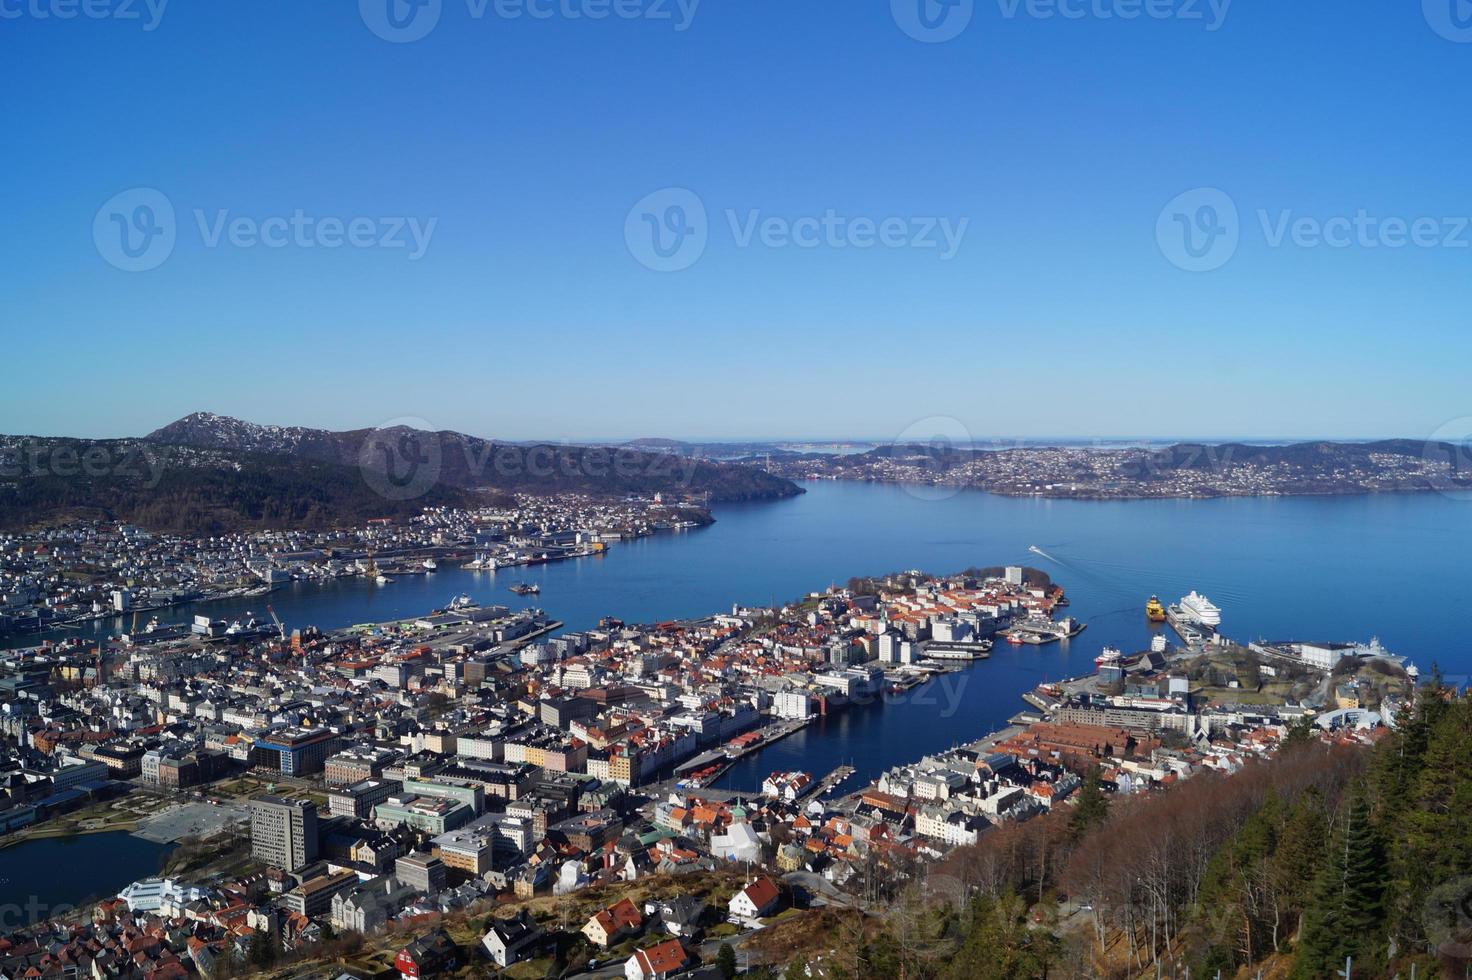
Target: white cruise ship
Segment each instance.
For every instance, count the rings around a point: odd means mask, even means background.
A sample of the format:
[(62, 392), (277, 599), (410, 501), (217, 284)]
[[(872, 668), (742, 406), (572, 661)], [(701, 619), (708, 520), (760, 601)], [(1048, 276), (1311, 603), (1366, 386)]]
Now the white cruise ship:
[(1179, 605), (1182, 611), (1189, 617), (1204, 626), (1215, 628), (1221, 624), (1221, 609), (1194, 590), (1181, 599)]

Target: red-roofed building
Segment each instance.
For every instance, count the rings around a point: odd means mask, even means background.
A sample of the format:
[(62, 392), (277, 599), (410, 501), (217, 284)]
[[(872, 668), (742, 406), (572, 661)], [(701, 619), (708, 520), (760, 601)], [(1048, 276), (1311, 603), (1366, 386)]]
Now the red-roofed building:
[(781, 898), (780, 889), (771, 879), (764, 875), (758, 877), (730, 899), (728, 907), (732, 917), (743, 919), (761, 918), (771, 914), (779, 907)]
[(689, 957), (678, 940), (672, 939), (649, 948), (636, 951), (626, 963), (625, 974), (628, 980), (663, 980), (685, 970), (689, 964)]
[(636, 934), (642, 927), (642, 916), (638, 909), (630, 899), (625, 898), (608, 908), (601, 910), (590, 918), (581, 931), (593, 943), (603, 948), (607, 948), (626, 936)]

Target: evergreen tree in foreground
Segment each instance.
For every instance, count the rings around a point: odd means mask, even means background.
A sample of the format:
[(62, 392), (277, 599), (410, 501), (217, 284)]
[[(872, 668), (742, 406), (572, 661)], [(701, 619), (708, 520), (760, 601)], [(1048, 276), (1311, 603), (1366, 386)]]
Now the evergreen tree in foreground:
[(1293, 977), (1312, 978), (1328, 976), (1342, 967), (1345, 957), (1353, 957), (1358, 975), (1376, 976), (1375, 966), (1384, 960), (1385, 917), (1383, 900), (1388, 876), (1383, 843), (1372, 821), (1369, 806), (1362, 790), (1356, 790), (1346, 803), (1305, 913), (1300, 945), (1294, 966)]
[(1077, 840), (1090, 830), (1102, 824), (1108, 815), (1109, 801), (1102, 789), (1102, 772), (1100, 766), (1096, 764), (1089, 769), (1084, 779), (1070, 820), (1069, 829), (1070, 839)]

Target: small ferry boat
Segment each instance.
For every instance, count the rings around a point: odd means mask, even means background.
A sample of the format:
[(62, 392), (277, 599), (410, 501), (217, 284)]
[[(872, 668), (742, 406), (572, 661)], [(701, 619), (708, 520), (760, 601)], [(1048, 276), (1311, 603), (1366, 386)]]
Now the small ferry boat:
[(534, 583), (519, 583), (510, 587), (510, 591), (518, 595), (534, 595), (540, 593), (540, 586)]

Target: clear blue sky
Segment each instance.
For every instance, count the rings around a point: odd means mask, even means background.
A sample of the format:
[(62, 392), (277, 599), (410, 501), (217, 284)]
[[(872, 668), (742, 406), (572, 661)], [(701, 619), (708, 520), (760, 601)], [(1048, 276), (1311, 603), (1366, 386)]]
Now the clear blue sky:
[[(1132, 0), (1090, 0), (1081, 19), (1033, 16), (1008, 0), (976, 0), (970, 23), (953, 41), (923, 44), (902, 31), (889, 1), (704, 0), (683, 32), (672, 19), (511, 19), (445, 0), (435, 30), (414, 43), (389, 43), (372, 33), (358, 4), (227, 0), (169, 4), (153, 31), (137, 20), (37, 17), (67, 0), (0, 0), (6, 234), (0, 237), (0, 335), (5, 340), (0, 432), (136, 435), (199, 408), (264, 422), (350, 428), (410, 415), (443, 427), (508, 438), (893, 436), (923, 417), (950, 416), (975, 435), (1420, 436), (1472, 411), (1472, 229), (1458, 248), (1273, 245), (1258, 216), (1432, 218), (1447, 236), (1472, 209), (1468, 172), (1472, 46), (1416, 3), (1235, 0), (1217, 28), (1207, 1), (1155, 0), (1170, 18), (1101, 18)], [(292, 215), (436, 220), (421, 259), (402, 249), (208, 246), (193, 211), (259, 220)], [(741, 246), (725, 212), (793, 220), (824, 216), (970, 221), (954, 259), (930, 249)], [(638, 200), (667, 186), (691, 189), (707, 210), (707, 248), (689, 269), (652, 272), (626, 247), (625, 222)], [(121, 272), (100, 255), (93, 220), (113, 195), (138, 187), (162, 191), (177, 212), (175, 249), (152, 271)], [(1221, 188), (1240, 211), (1239, 245), (1220, 269), (1191, 273), (1170, 262), (1156, 229), (1168, 200), (1197, 187)], [(582, 11), (599, 0), (557, 0)]]

